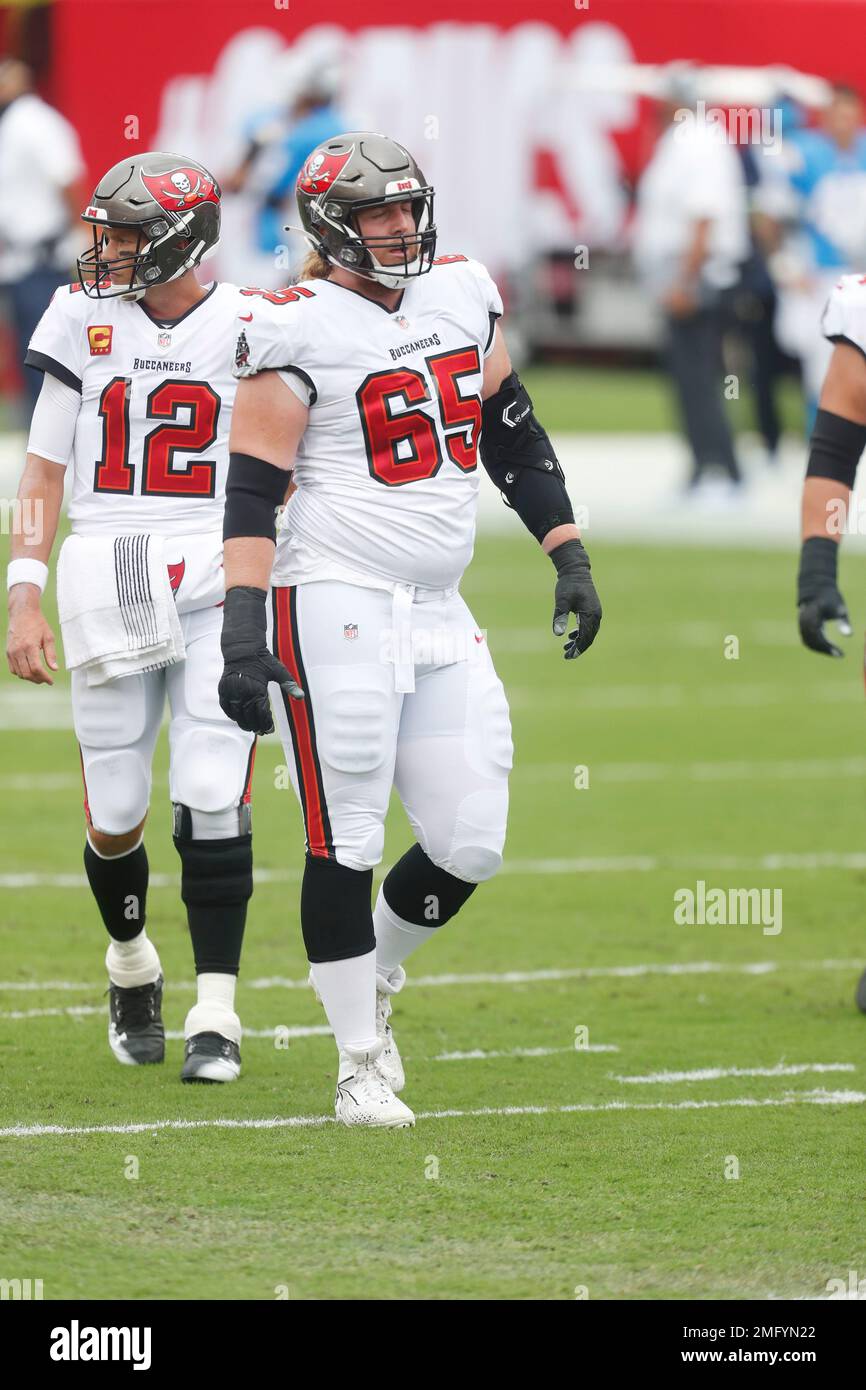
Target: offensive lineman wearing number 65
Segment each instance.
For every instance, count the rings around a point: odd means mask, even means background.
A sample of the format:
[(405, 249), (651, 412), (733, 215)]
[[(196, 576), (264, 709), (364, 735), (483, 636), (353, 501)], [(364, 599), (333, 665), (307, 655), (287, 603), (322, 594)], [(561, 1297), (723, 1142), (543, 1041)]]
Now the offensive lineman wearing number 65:
[[(300, 916), (313, 980), (339, 1048), (336, 1117), (345, 1124), (404, 1127), (415, 1119), (397, 1094), (405, 1081), (390, 1024), (391, 1000), (405, 982), (404, 961), (462, 908), (478, 884), (497, 873), (504, 845), (512, 748), (507, 702), (483, 638), (457, 588), (472, 552), (478, 491), (477, 457), (556, 567), (554, 634), (564, 635), (572, 611), (579, 619), (564, 648), (567, 660), (588, 649), (602, 613), (556, 455), (512, 366), (501, 330), (501, 298), (485, 268), (461, 255), (436, 257), (432, 190), (408, 151), (380, 133), (352, 132), (327, 141), (310, 154), (298, 178), (297, 197), (303, 229), (313, 248), (290, 301), (249, 303), (239, 315), (235, 370), (240, 378), (232, 423), (225, 514), (222, 708), (245, 730), (270, 732), (269, 693), (305, 821), (306, 854)], [(417, 841), (388, 873), (371, 908), (372, 869), (383, 858), (385, 814), (395, 784)], [(276, 539), (275, 518), (291, 471), (295, 485)]]

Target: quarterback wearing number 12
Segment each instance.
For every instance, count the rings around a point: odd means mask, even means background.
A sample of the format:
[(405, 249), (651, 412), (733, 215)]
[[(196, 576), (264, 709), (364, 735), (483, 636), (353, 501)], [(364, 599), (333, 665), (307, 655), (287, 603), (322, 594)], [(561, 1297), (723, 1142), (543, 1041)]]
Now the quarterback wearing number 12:
[(236, 315), (261, 292), (197, 279), (197, 267), (216, 249), (220, 232), (220, 186), (202, 165), (182, 156), (157, 151), (125, 158), (105, 173), (81, 217), (92, 233), (93, 245), (79, 260), (79, 281), (58, 290), (32, 337), (26, 361), (44, 373), (19, 494), (43, 507), (43, 536), (34, 556), (17, 536), (8, 575), (10, 624), (7, 652), (12, 673), (36, 685), (52, 682), (55, 640), (39, 603), (59, 518), (67, 466), (73, 477), (69, 515), (71, 531), (59, 554), (57, 590), (67, 667), (72, 669), (72, 706), (85, 786), (86, 874), (108, 934), (109, 1046), (126, 1066), (161, 1063), (165, 1057), (160, 956), (146, 929), (148, 860), (143, 837), (151, 790), (151, 764), (167, 698), (170, 708), (170, 785), (174, 833), (197, 974), (197, 1001), (185, 1017), (184, 1082), (232, 1082), (239, 1076), (241, 1028), (234, 1001), (248, 902), (253, 888), (250, 796), (255, 738), (224, 716), (218, 702), (223, 587), (222, 526), (231, 412), (237, 386), (232, 358)]
[[(390, 1023), (391, 1002), (405, 981), (404, 962), (462, 908), (477, 886), (500, 868), (505, 837), (512, 745), (507, 702), (484, 639), (457, 588), (473, 550), (479, 460), (556, 567), (554, 633), (564, 635), (572, 612), (578, 620), (564, 647), (567, 660), (587, 650), (598, 630), (602, 612), (555, 454), (510, 361), (500, 326), (503, 302), (484, 267), (460, 254), (437, 257), (432, 190), (408, 150), (380, 133), (352, 132), (326, 141), (310, 154), (298, 177), (297, 200), (311, 255), (283, 302), (251, 301), (239, 315), (235, 371), (240, 378), (232, 421), (224, 530), (225, 591), (220, 698), (224, 711), (250, 733), (272, 730), (268, 691), (305, 821), (306, 853), (300, 916), (314, 986), (324, 1006), (339, 1049), (336, 1118), (349, 1125), (408, 1126), (415, 1118), (400, 1096), (405, 1076)], [(417, 841), (389, 871), (372, 906), (372, 875), (384, 852), (384, 822), (392, 786), (396, 786)], [(275, 511), (284, 500), (289, 471), (295, 485), (276, 536)]]

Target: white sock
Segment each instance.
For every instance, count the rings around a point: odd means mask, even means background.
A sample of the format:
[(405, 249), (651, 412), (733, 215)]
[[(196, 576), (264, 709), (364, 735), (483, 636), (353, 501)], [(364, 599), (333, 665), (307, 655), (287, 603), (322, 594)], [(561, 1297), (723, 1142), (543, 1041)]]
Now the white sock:
[(392, 911), (385, 899), (381, 884), (373, 914), (374, 930), (376, 941), (376, 966), (378, 974), (388, 979), (404, 960), (433, 936), (441, 928), (429, 928), (406, 921)]
[(358, 1054), (377, 1050), (379, 1046), (375, 1023), (376, 993), (376, 951), (372, 950), (364, 955), (335, 961), (312, 963), (311, 972), (316, 990), (324, 1006), (328, 1020), (333, 1030), (338, 1049), (342, 1053), (348, 1050)]
[(197, 976), (197, 1003), (188, 1012), (184, 1027), (185, 1038), (204, 1032), (216, 1032), (240, 1045), (242, 1034), (240, 1021), (235, 1011), (235, 992), (237, 979), (235, 975), (204, 971)]
[(143, 928), (136, 936), (128, 941), (111, 940), (107, 949), (105, 960), (111, 982), (123, 988), (131, 988), (154, 982), (162, 972), (157, 950), (146, 934), (146, 930)]

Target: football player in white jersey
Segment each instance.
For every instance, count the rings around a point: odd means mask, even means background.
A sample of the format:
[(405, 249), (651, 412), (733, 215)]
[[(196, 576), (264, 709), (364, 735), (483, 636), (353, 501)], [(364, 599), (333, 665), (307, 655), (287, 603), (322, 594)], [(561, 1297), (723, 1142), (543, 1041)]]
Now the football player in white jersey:
[[(479, 883), (497, 873), (504, 845), (512, 748), (508, 706), (484, 639), (457, 588), (473, 548), (478, 486), (477, 455), (557, 568), (554, 633), (564, 635), (570, 611), (579, 615), (564, 652), (571, 659), (591, 645), (602, 614), (555, 453), (511, 364), (497, 320), (503, 312), (499, 293), (483, 266), (460, 255), (436, 258), (432, 190), (408, 151), (383, 135), (354, 131), (323, 143), (307, 159), (296, 186), (300, 216), (315, 253), (287, 303), (251, 305), (241, 316), (236, 360), (240, 381), (231, 435), (224, 535), (227, 592), (223, 632), (222, 706), (246, 730), (272, 728), (267, 685), (305, 818), (307, 850), (301, 898), (302, 927), (313, 979), (339, 1047), (336, 1118), (349, 1125), (409, 1126), (415, 1117), (398, 1096), (405, 1077), (390, 1025), (391, 1000), (405, 981), (403, 962), (461, 908)], [(385, 814), (395, 784), (418, 840), (387, 875), (371, 910), (372, 875), (383, 854)], [(274, 509), (283, 500), (288, 469), (296, 484), (275, 549)]]
[[(222, 714), (218, 701), (223, 583), (221, 534), (230, 422), (236, 387), (232, 364), (238, 306), (244, 293), (232, 285), (201, 284), (194, 270), (220, 238), (220, 189), (201, 165), (173, 154), (151, 153), (122, 160), (101, 179), (82, 219), (93, 227), (93, 247), (79, 259), (79, 283), (59, 289), (34, 333), (26, 360), (44, 373), (19, 494), (42, 508), (45, 522), (40, 546), (14, 539), (8, 577), (10, 622), (7, 653), (11, 671), (25, 681), (50, 684), (57, 667), (53, 635), (39, 605), (61, 507), (67, 465), (72, 468), (70, 563), (59, 562), (58, 600), (93, 608), (98, 622), (120, 607), (132, 636), (153, 608), (148, 584), (163, 588), (166, 606), (179, 614), (185, 657), (96, 683), (85, 663), (72, 667), (72, 702), (85, 786), (85, 871), (109, 936), (110, 1049), (126, 1065), (164, 1060), (161, 960), (144, 927), (149, 866), (142, 836), (151, 794), (151, 763), (167, 696), (170, 708), (170, 794), (199, 993), (186, 1019), (183, 1081), (230, 1081), (239, 1075), (241, 1030), (234, 999), (252, 872), (250, 789), (255, 739)], [(113, 582), (99, 592), (95, 556), (109, 557)], [(144, 564), (159, 554), (155, 580)]]
[[(866, 443), (866, 276), (844, 275), (832, 291), (822, 317), (822, 333), (834, 346), (821, 393), (812, 434), (802, 501), (802, 544), (798, 580), (799, 629), (803, 644), (812, 651), (838, 658), (845, 654), (824, 632), (825, 624), (834, 620), (845, 637), (852, 632), (847, 606), (839, 588), (837, 572), (840, 542), (849, 524), (848, 513), (858, 465)], [(856, 1003), (866, 1013), (866, 970), (857, 986)]]

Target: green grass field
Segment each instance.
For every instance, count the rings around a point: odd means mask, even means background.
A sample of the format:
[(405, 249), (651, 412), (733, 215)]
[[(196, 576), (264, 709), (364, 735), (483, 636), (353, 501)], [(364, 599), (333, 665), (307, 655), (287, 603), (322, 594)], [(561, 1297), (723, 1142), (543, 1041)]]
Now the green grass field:
[[(562, 663), (549, 629), (552, 587), (548, 566), (516, 527), (513, 538), (481, 541), (463, 589), (488, 637), (511, 700), (517, 753), (506, 867), (412, 964), (393, 1022), (409, 1073), (405, 1097), (420, 1116), (415, 1131), (353, 1133), (331, 1124), (335, 1055), (330, 1037), (247, 1037), (241, 1082), (228, 1088), (180, 1086), (181, 1041), (171, 1040), (164, 1068), (121, 1069), (106, 1046), (102, 926), (83, 883), (78, 755), (70, 729), (17, 730), (15, 682), (0, 680), (0, 773), (4, 810), (0, 936), (0, 993), (1, 1277), (42, 1278), (45, 1298), (446, 1299), (703, 1298), (824, 1297), (828, 1279), (866, 1273), (866, 1236), (861, 1222), (866, 1020), (854, 1010), (853, 991), (865, 953), (864, 703), (858, 653), (832, 664), (799, 649), (791, 615), (793, 556), (594, 546), (592, 559), (606, 614), (596, 648), (576, 665)], [(300, 815), (291, 792), (275, 789), (278, 744), (261, 745), (254, 789), (256, 864), (278, 876), (258, 886), (251, 907), (238, 1005), (249, 1030), (321, 1026), (325, 1020), (310, 991), (276, 984), (305, 978), (297, 901), (302, 852)], [(148, 922), (167, 971), (166, 1027), (181, 1029), (193, 974), (170, 835), (162, 741), (147, 845), (154, 875)], [(773, 936), (757, 925), (676, 925), (673, 893), (702, 879), (711, 887), (782, 889), (783, 929)], [(385, 856), (393, 861), (410, 842), (399, 804), (393, 805)], [(718, 1069), (727, 1074), (665, 1080), (659, 1073)], [(739, 638), (739, 659), (725, 659), (725, 638)], [(576, 1028), (587, 1028), (590, 1049), (574, 1049)], [(589, 787), (574, 788), (578, 767), (588, 767)], [(446, 1062), (444, 1053), (496, 1054)], [(57, 1125), (59, 1133), (9, 1132)]]

